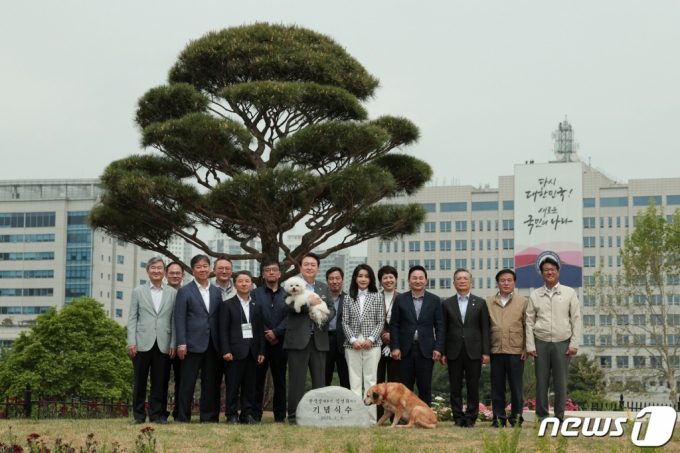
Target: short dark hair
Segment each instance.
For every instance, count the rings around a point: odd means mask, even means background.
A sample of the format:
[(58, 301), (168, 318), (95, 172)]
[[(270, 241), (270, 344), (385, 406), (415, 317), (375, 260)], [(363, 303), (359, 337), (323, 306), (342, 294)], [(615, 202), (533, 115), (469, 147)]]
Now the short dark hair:
[(367, 264), (363, 263), (357, 266), (353, 271), (352, 280), (350, 284), (349, 294), (351, 298), (356, 300), (358, 296), (358, 285), (356, 281), (361, 270), (367, 271), (369, 278), (369, 284), (367, 290), (370, 292), (378, 293), (375, 274), (371, 267)]
[(398, 278), (398, 272), (396, 268), (392, 266), (388, 265), (381, 267), (378, 272), (378, 281), (382, 280), (383, 276), (388, 274), (393, 275), (397, 280)]
[(495, 278), (497, 283), (499, 282), (499, 279), (502, 275), (507, 274), (512, 274), (514, 282), (515, 280), (516, 282), (516, 273), (510, 269), (506, 269), (508, 268), (500, 270), (498, 273), (497, 273)]
[(305, 254), (300, 262), (300, 265), (304, 259), (308, 257), (314, 258), (317, 263), (317, 266), (320, 266), (320, 260), (319, 256), (315, 253), (311, 252), (309, 252)]
[(455, 281), (457, 274), (464, 272), (469, 274), (470, 280), (472, 280), (472, 275), (470, 271), (468, 269), (464, 268), (457, 268), (453, 275), (454, 282)]
[(174, 265), (178, 265), (184, 273), (184, 268), (181, 263), (180, 263), (176, 261), (173, 261), (168, 264), (167, 263), (166, 269), (170, 269), (168, 268)]
[(414, 265), (416, 266), (411, 267), (408, 272), (408, 279), (410, 279), (411, 274), (415, 271), (422, 271), (427, 279), (427, 272), (423, 266), (419, 265)]
[(344, 271), (339, 267), (332, 267), (326, 271), (326, 279), (327, 281), (330, 275), (331, 274), (335, 272), (339, 272), (342, 278), (344, 279)]
[(195, 265), (201, 261), (206, 261), (210, 266), (210, 259), (207, 255), (201, 254), (197, 254), (199, 255), (196, 255), (191, 259), (190, 266), (193, 269)]
[(274, 258), (268, 258), (264, 260), (263, 260), (260, 266), (260, 273), (263, 274), (263, 269), (268, 266), (275, 265), (280, 268), (280, 264), (278, 260)]
[(225, 260), (229, 262), (232, 266), (233, 268), (233, 263), (231, 259), (226, 255), (219, 255), (214, 262), (214, 266), (216, 266), (218, 261), (223, 260)]
[(241, 270), (237, 272), (236, 272), (234, 276), (232, 277), (234, 282), (236, 281), (239, 276), (244, 275), (248, 276), (252, 283), (253, 278), (252, 274), (249, 271), (245, 270)]
[(559, 271), (560, 267), (557, 261), (551, 257), (545, 257), (541, 262), (539, 266), (540, 271), (543, 272), (543, 267), (545, 263), (553, 264)]

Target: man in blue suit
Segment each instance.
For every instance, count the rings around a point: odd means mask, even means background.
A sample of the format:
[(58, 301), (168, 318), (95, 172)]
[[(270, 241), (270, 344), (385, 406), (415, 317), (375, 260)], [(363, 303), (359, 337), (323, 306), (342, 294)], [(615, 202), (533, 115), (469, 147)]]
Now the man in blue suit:
[(201, 376), (200, 421), (205, 423), (218, 421), (219, 395), (216, 391), (216, 381), (221, 375), (221, 367), (219, 335), (219, 307), (222, 300), (221, 291), (208, 281), (210, 274), (210, 259), (205, 255), (196, 255), (190, 260), (194, 281), (178, 290), (175, 307), (175, 319), (177, 335), (177, 355), (182, 361), (180, 391), (178, 399), (178, 422), (189, 423), (191, 418), (191, 407), (194, 390), (199, 371)]
[[(252, 287), (252, 275), (247, 271), (239, 271), (234, 278), (234, 284), (237, 295), (221, 303), (219, 314), (220, 324), (220, 338), (221, 352), (224, 363), (225, 374), (229, 375), (226, 390), (226, 415), (228, 424), (239, 424), (239, 419), (242, 424), (260, 424), (260, 420), (256, 420), (252, 417), (256, 390), (256, 377), (258, 365), (263, 363), (265, 356), (264, 323), (261, 305), (249, 297)], [(237, 412), (240, 392), (240, 416)]]
[(441, 301), (439, 297), (424, 290), (427, 283), (427, 271), (421, 266), (415, 266), (409, 269), (408, 280), (411, 290), (396, 297), (392, 310), (390, 329), (390, 346), (393, 359), (400, 361), (400, 378), (402, 383), (413, 392), (416, 383), (419, 390), (418, 397), (430, 407), (432, 398), (431, 393), (433, 368), (435, 362), (439, 361), (444, 350), (444, 326)]
[(261, 421), (265, 381), (268, 368), (270, 368), (274, 390), (273, 399), (273, 409), (275, 422), (284, 424), (286, 415), (286, 386), (287, 352), (283, 347), (288, 318), (287, 313), (283, 311), (285, 291), (279, 284), (281, 274), (279, 262), (275, 259), (265, 259), (261, 265), (261, 274), (264, 284), (251, 292), (251, 298), (261, 306), (264, 316), (264, 334), (266, 350), (265, 357), (263, 364), (257, 367), (257, 379), (253, 417), (257, 421)]

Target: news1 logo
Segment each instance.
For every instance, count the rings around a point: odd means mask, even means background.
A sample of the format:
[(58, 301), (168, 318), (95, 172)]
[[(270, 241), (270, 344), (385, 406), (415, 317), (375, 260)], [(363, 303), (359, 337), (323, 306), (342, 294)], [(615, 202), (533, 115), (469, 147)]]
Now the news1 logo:
[[(661, 447), (670, 441), (675, 427), (677, 415), (675, 409), (671, 407), (658, 406), (660, 407), (647, 407), (638, 412), (631, 436), (631, 440), (636, 447)], [(586, 437), (621, 437), (624, 433), (623, 424), (627, 422), (627, 418), (595, 418), (591, 426), (591, 418), (582, 419), (573, 417), (565, 418), (560, 430), (559, 421), (556, 417), (545, 418), (541, 423), (538, 435), (540, 437), (545, 436), (548, 424), (552, 423), (551, 437), (556, 437), (559, 431), (565, 437), (576, 437), (580, 434), (577, 428), (581, 427), (580, 433)], [(643, 423), (641, 419), (649, 415), (648, 424), (644, 439), (639, 439)], [(613, 421), (614, 430), (609, 432)]]

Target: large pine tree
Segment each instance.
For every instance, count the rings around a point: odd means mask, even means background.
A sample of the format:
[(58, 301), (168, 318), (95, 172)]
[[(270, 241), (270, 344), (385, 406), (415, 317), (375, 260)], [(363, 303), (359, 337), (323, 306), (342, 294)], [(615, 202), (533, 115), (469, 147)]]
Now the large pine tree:
[[(169, 72), (168, 84), (151, 89), (139, 99), (136, 121), (141, 130), (142, 147), (157, 151), (112, 162), (100, 177), (108, 192), (89, 216), (90, 224), (114, 236), (178, 260), (168, 249), (170, 236), (177, 235), (209, 255), (217, 256), (198, 236), (198, 225), (213, 227), (240, 243), (244, 253), (231, 255), (232, 259), (262, 259), (284, 255), (284, 278), (294, 273), (304, 254), (318, 247), (336, 233), (345, 238), (337, 245), (326, 249), (324, 256), (375, 237), (390, 239), (413, 233), (426, 216), (425, 210), (418, 204), (390, 203), (390, 197), (417, 192), (431, 177), (432, 170), (426, 162), (392, 150), (416, 142), (420, 133), (415, 125), (403, 117), (384, 116), (370, 120), (362, 103), (373, 96), (379, 81), (331, 38), (303, 28), (262, 23), (211, 32), (186, 46)], [(285, 234), (302, 222), (308, 230), (294, 249), (285, 244)], [(248, 245), (254, 237), (261, 239), (262, 251)]]

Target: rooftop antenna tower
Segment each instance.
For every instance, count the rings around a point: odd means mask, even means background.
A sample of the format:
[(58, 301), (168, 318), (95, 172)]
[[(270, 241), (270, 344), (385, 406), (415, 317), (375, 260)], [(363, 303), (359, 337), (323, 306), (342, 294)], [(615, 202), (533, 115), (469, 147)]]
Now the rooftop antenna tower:
[(552, 137), (555, 141), (554, 146), (554, 152), (558, 162), (575, 162), (579, 161), (577, 151), (580, 147), (578, 143), (574, 141), (574, 134), (572, 126), (567, 120), (566, 114), (565, 116), (565, 120), (559, 124), (558, 129), (552, 133)]

